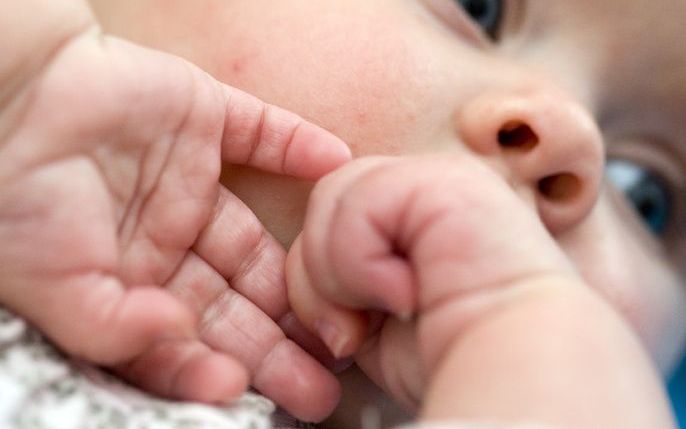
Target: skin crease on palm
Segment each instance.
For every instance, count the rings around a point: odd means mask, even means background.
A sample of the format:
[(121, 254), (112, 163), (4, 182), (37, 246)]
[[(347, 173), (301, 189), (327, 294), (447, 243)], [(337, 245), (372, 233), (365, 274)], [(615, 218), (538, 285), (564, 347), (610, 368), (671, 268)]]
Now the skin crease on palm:
[[(521, 197), (534, 204), (536, 189), (511, 167), (516, 160), (499, 152), (486, 153), (465, 142), (465, 132), (494, 137), (498, 130), (483, 114), (465, 131), (464, 118), (475, 109), (517, 100), (529, 115), (512, 119), (526, 121), (539, 135), (541, 147), (556, 149), (571, 142), (565, 137), (582, 125), (564, 120), (553, 112), (583, 109), (597, 121), (607, 157), (631, 160), (663, 173), (676, 192), (683, 192), (686, 180), (686, 119), (686, 56), (678, 43), (686, 13), (686, 2), (659, 0), (648, 5), (639, 0), (552, 0), (507, 0), (498, 42), (492, 43), (460, 15), (458, 3), (451, 0), (292, 0), (276, 2), (265, 0), (125, 0), (119, 1), (91, 0), (106, 31), (185, 57), (225, 82), (299, 114), (333, 132), (348, 143), (356, 156), (375, 154), (407, 154), (470, 151), (501, 172)], [(674, 267), (684, 254), (684, 208), (678, 200), (662, 240), (654, 238), (618, 192), (603, 185), (596, 205), (549, 224), (556, 240), (588, 282), (627, 318), (664, 374), (669, 373), (684, 345), (686, 296), (681, 273)], [(233, 169), (223, 182), (255, 211), (264, 224), (287, 247), (300, 230), (310, 185), (245, 169)], [(576, 165), (598, 161), (586, 140), (577, 154)], [(548, 168), (549, 158), (542, 157), (525, 169), (533, 175)]]

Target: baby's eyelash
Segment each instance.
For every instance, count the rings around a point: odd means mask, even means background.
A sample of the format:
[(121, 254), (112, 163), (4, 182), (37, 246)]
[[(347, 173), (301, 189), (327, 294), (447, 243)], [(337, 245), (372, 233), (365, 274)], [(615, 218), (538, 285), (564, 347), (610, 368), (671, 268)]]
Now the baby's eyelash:
[(504, 15), (505, 4), (505, 0), (455, 0), (464, 10), (467, 14), (482, 30), (487, 35), (493, 40), (497, 40), (501, 28)]
[(452, 32), (468, 43), (479, 48), (487, 48), (489, 45), (489, 37), (486, 33), (472, 17), (468, 15), (460, 0), (423, 0), (423, 2), (431, 13)]
[(607, 162), (606, 175), (619, 191), (623, 192), (628, 201), (650, 230), (657, 236), (662, 236), (673, 221), (675, 209), (675, 200), (674, 187), (669, 184), (667, 180), (658, 173), (652, 171), (639, 163), (623, 159), (612, 159)]

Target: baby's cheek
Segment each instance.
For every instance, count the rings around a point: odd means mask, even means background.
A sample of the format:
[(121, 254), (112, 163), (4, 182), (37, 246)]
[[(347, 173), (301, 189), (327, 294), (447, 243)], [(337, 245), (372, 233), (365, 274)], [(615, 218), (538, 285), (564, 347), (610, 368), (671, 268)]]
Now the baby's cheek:
[(640, 338), (663, 373), (669, 373), (684, 347), (686, 338), (686, 291), (683, 280), (668, 262), (663, 252), (620, 196), (605, 193), (588, 219), (574, 231), (560, 239), (562, 246), (589, 284), (596, 290), (624, 317)]
[[(429, 106), (437, 102), (431, 98), (441, 91), (433, 89), (438, 80), (432, 74), (427, 49), (398, 31), (404, 27), (397, 22), (399, 17), (380, 18), (380, 11), (365, 9), (375, 6), (375, 2), (350, 2), (363, 4), (363, 11), (354, 13), (335, 10), (352, 6), (345, 2), (307, 2), (307, 8), (323, 10), (309, 12), (317, 15), (317, 20), (306, 21), (307, 15), (287, 14), (275, 6), (252, 12), (247, 7), (237, 11), (236, 24), (225, 29), (226, 42), (216, 46), (213, 61), (205, 65), (222, 81), (253, 94), (266, 101), (291, 110), (334, 133), (348, 143), (356, 156), (371, 154), (399, 154), (426, 151), (434, 139), (427, 137), (427, 129), (436, 129), (426, 124), (436, 121)], [(224, 174), (223, 183), (249, 205), (272, 233), (287, 246), (301, 228), (309, 185), (243, 168), (229, 168)], [(242, 24), (256, 21), (262, 23), (258, 26)], [(260, 13), (259, 20), (250, 13)]]
[[(429, 127), (421, 125), (432, 119), (429, 107), (432, 103), (429, 90), (436, 81), (428, 66), (427, 50), (402, 32), (397, 15), (388, 18), (366, 5), (361, 12), (337, 11), (349, 7), (343, 1), (325, 6), (310, 2), (309, 9), (321, 9), (309, 12), (318, 18), (307, 21), (291, 14), (287, 18), (276, 10), (261, 18), (265, 22), (258, 28), (243, 28), (221, 48), (215, 73), (220, 79), (256, 95), (264, 100), (292, 110), (331, 131), (348, 142), (356, 155), (379, 153), (390, 154), (417, 152), (416, 142), (420, 140), (418, 134)], [(231, 43), (232, 39), (239, 40), (238, 49)]]

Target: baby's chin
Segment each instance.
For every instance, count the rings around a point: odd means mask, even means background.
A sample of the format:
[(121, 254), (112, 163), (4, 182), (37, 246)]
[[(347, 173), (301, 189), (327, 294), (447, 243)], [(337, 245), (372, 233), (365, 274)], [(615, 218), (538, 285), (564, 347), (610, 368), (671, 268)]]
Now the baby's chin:
[(299, 180), (284, 176), (261, 172), (252, 168), (229, 165), (225, 165), (222, 172), (221, 183), (245, 203), (255, 214), (269, 232), (287, 249), (301, 231), (308, 197), (313, 184), (309, 182)]

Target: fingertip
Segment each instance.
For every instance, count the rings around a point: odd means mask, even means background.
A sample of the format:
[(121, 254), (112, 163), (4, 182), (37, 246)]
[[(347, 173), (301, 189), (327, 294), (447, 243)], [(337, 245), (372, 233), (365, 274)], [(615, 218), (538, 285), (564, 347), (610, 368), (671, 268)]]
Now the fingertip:
[(290, 340), (284, 340), (275, 347), (259, 369), (254, 379), (254, 385), (262, 393), (273, 400), (298, 419), (309, 422), (320, 422), (331, 414), (339, 402), (341, 393), (340, 385), (334, 375), (327, 370), (312, 357)]
[(208, 354), (203, 354), (186, 362), (175, 378), (173, 388), (173, 396), (183, 399), (209, 403), (216, 403), (229, 404), (246, 391), (249, 385), (249, 375), (247, 369), (236, 360), (228, 356), (213, 352)]
[(97, 363), (109, 365), (120, 363), (140, 354), (156, 341), (163, 339), (179, 339), (192, 338), (195, 331), (195, 319), (192, 313), (180, 302), (168, 293), (158, 288), (151, 287), (130, 290), (124, 296), (111, 320), (104, 322), (100, 334), (100, 340), (92, 342), (93, 347), (85, 357)]
[[(381, 310), (394, 315), (402, 320), (410, 319), (415, 310), (417, 299), (417, 291), (415, 286), (413, 269), (406, 259), (398, 257), (392, 254), (387, 254), (380, 257), (367, 256), (361, 255), (344, 256), (338, 260), (346, 261), (338, 264), (340, 272), (348, 266), (345, 276), (341, 275), (350, 290), (366, 305), (376, 310)], [(342, 254), (339, 250), (336, 254)]]
[(319, 127), (308, 122), (303, 122), (296, 130), (293, 136), (284, 160), (284, 173), (305, 179), (315, 180), (343, 165), (352, 159), (352, 154), (347, 144), (339, 138)]
[(335, 358), (339, 359), (351, 356), (357, 351), (365, 339), (367, 330), (367, 321), (363, 314), (357, 311), (344, 308), (328, 301), (315, 290), (309, 279), (304, 266), (301, 253), (302, 242), (299, 236), (293, 245), (287, 259), (287, 273), (288, 293), (292, 309), (302, 324), (311, 332), (315, 333), (326, 345)]
[(155, 287), (134, 289), (128, 292), (126, 309), (120, 317), (130, 317), (131, 323), (140, 324), (139, 332), (152, 338), (191, 338), (195, 336), (195, 332), (197, 320), (191, 311), (183, 303), (166, 291)]
[(343, 318), (339, 317), (321, 317), (315, 320), (314, 325), (315, 331), (325, 344), (329, 350), (336, 359), (343, 359), (351, 356), (358, 350), (362, 343), (364, 338), (363, 332), (367, 330), (362, 323), (358, 323), (353, 319)]
[(292, 340), (326, 367), (335, 374), (340, 373), (354, 363), (352, 358), (340, 359), (335, 358), (326, 345), (319, 337), (304, 326), (293, 312), (289, 312), (278, 321), (279, 325), (288, 338)]
[(195, 319), (190, 310), (165, 291), (155, 287), (131, 289), (116, 297), (110, 297), (111, 306), (103, 306), (86, 314), (78, 314), (84, 310), (76, 309), (73, 317), (67, 317), (67, 322), (54, 324), (60, 329), (59, 335), (54, 335), (61, 346), (69, 353), (97, 364), (110, 366), (123, 363), (141, 354), (155, 342), (161, 339), (179, 339), (192, 338), (195, 331)]

